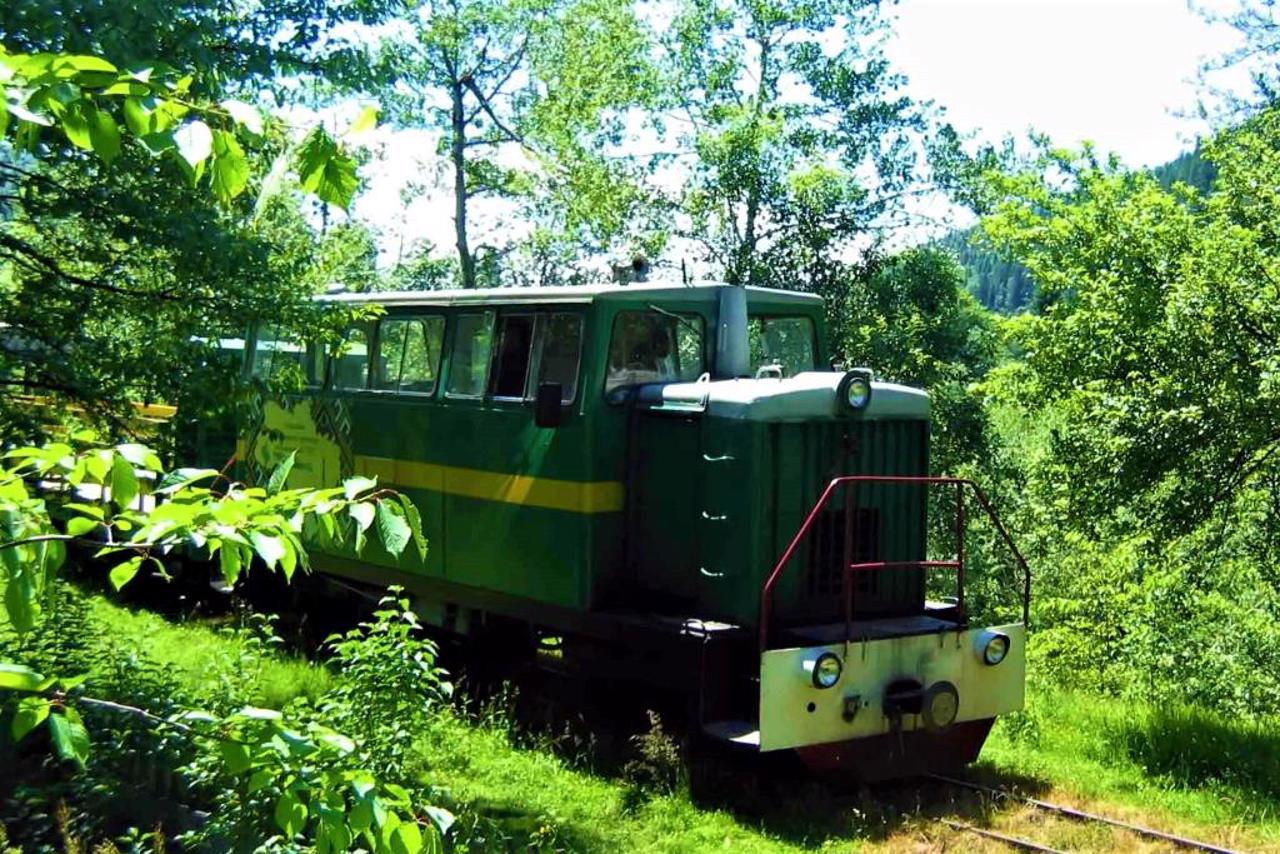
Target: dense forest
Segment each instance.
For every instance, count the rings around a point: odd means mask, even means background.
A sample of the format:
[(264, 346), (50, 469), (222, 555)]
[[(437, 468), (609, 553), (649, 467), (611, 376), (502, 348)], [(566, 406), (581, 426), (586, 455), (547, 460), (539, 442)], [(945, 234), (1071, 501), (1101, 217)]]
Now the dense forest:
[[(390, 553), (429, 549), (412, 503), (362, 477), (321, 491), (284, 489), (292, 457), (259, 489), (227, 484), (224, 472), (192, 469), (182, 437), (243, 414), (260, 388), (220, 346), (254, 323), (335, 350), (358, 311), (324, 307), (312, 297), (336, 290), (566, 285), (607, 280), (616, 261), (642, 256), (674, 279), (689, 259), (701, 278), (814, 292), (826, 300), (832, 348), (841, 361), (931, 393), (933, 469), (983, 482), (1036, 569), (1029, 665), (1032, 689), (1114, 703), (1145, 727), (1097, 731), (1099, 762), (1126, 756), (1151, 791), (1213, 800), (1215, 821), (1273, 822), (1280, 791), (1274, 736), (1280, 711), (1280, 117), (1273, 3), (1245, 0), (1227, 21), (1243, 38), (1255, 77), (1199, 149), (1155, 170), (1131, 170), (1097, 152), (1034, 141), (1028, 158), (972, 144), (929, 103), (909, 99), (882, 48), (893, 22), (876, 0), (674, 0), (663, 8), (613, 0), (266, 0), (256, 3), (20, 0), (0, 6), (0, 482), (0, 727), (0, 850), (256, 851), (579, 850), (597, 837), (557, 837), (555, 815), (508, 833), (495, 824), (503, 809), (466, 788), (483, 755), (428, 761), (476, 734), (449, 716), (451, 686), (403, 597), (393, 592), (370, 621), (328, 640), (329, 669), (280, 659), (270, 618), (233, 631), (206, 670), (184, 658), (191, 635), (146, 629), (63, 582), (110, 559), (103, 587), (164, 581), (175, 562), (198, 556), (232, 589), (253, 569), (289, 579), (307, 569), (307, 543), (376, 540)], [(420, 143), (422, 163), (401, 200), (436, 192), (450, 244), (402, 233), (397, 251), (351, 212), (386, 155), (379, 133)], [(978, 223), (938, 244), (886, 251), (913, 222), (913, 199), (944, 191)], [(1005, 607), (992, 537), (972, 538), (975, 610)], [(1038, 751), (1054, 710), (1034, 703), (1001, 731), (1010, 743)], [(113, 496), (91, 504), (44, 490), (50, 482), (90, 485)], [(611, 799), (601, 827), (645, 814), (630, 796)], [(154, 515), (134, 506), (146, 483), (171, 499)], [(522, 780), (516, 798), (542, 798), (550, 773)], [(150, 403), (177, 406), (166, 427), (139, 415)], [(642, 760), (668, 762), (660, 740), (641, 743)], [(662, 813), (649, 844), (672, 836)], [(717, 824), (701, 847), (732, 838)], [(452, 766), (456, 788), (436, 784)]]
[[(1010, 258), (1004, 257), (983, 246), (975, 229), (967, 229), (952, 233), (938, 241), (938, 245), (951, 252), (965, 271), (968, 289), (985, 308), (1004, 314), (1012, 314), (1036, 307), (1037, 289), (1025, 266)], [(1185, 184), (1203, 193), (1210, 193), (1216, 170), (1214, 164), (1201, 156), (1199, 149), (1183, 154), (1168, 163), (1152, 168), (1151, 173), (1162, 186), (1169, 189), (1176, 183)]]

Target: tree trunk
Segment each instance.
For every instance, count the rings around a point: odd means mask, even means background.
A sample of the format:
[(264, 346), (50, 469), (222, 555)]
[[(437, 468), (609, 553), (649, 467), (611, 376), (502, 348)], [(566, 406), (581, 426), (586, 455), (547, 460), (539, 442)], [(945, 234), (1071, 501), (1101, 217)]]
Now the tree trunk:
[(465, 167), (466, 126), (463, 97), (464, 89), (461, 81), (454, 81), (451, 87), (452, 110), (451, 115), (451, 155), (454, 167), (455, 197), (455, 234), (463, 288), (476, 288), (475, 260), (469, 247), (467, 228), (467, 205), (468, 197)]

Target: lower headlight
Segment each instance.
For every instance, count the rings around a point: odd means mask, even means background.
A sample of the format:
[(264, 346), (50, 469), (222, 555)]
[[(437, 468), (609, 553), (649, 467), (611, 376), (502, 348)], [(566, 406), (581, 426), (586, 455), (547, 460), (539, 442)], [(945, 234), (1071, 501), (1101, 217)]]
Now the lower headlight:
[(931, 686), (925, 692), (922, 703), (922, 714), (926, 727), (934, 732), (949, 727), (957, 719), (959, 708), (959, 700), (957, 688), (950, 682), (942, 681)]
[(1011, 641), (1008, 635), (1000, 632), (983, 632), (979, 638), (979, 646), (983, 662), (991, 667), (999, 664), (1006, 658), (1011, 646)]
[(842, 672), (842, 660), (832, 652), (824, 652), (814, 660), (806, 663), (806, 669), (809, 670), (813, 686), (820, 689), (830, 689), (839, 682)]

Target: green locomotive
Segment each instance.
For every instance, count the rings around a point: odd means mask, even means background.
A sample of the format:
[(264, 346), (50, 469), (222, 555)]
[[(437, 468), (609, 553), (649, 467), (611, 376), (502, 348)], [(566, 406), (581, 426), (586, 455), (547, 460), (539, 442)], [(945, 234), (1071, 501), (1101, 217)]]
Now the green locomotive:
[[(237, 442), (249, 478), (262, 477), (285, 452), (298, 451), (290, 486), (330, 486), (351, 475), (371, 476), (409, 496), (419, 508), (431, 547), (426, 560), (377, 552), (313, 555), (321, 573), (361, 585), (400, 584), (414, 595), (421, 617), (451, 632), (473, 636), (505, 625), (515, 657), (538, 635), (561, 638), (565, 657), (581, 667), (681, 691), (693, 700), (706, 733), (763, 751), (796, 748), (810, 762), (873, 778), (973, 760), (996, 716), (1023, 705), (1025, 598), (1022, 623), (990, 627), (969, 626), (964, 600), (965, 481), (928, 477), (929, 400), (920, 390), (874, 381), (869, 371), (830, 369), (819, 297), (753, 287), (639, 285), (341, 295), (332, 300), (383, 307), (379, 319), (353, 326), (338, 356), (258, 332), (248, 346), (247, 368), (263, 378), (285, 369), (305, 376), (306, 393), (264, 400)], [(928, 561), (929, 488), (956, 492), (956, 557)], [(934, 603), (926, 595), (929, 572), (954, 575), (955, 595)]]

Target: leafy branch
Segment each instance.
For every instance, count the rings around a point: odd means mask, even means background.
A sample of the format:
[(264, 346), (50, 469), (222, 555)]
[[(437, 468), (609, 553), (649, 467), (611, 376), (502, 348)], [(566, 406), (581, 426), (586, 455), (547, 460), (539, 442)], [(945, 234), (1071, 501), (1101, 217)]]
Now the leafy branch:
[[(228, 205), (247, 189), (251, 171), (244, 144), (264, 140), (268, 124), (259, 108), (239, 100), (208, 101), (192, 93), (194, 78), (160, 63), (125, 70), (98, 56), (49, 53), (32, 54), (10, 53), (0, 46), (0, 139), (10, 134), (17, 148), (36, 152), (44, 128), (57, 128), (74, 148), (93, 153), (110, 165), (121, 153), (124, 142), (131, 137), (149, 154), (173, 160), (195, 185), (207, 178), (208, 187), (220, 204)], [(356, 164), (342, 142), (317, 125), (282, 162), (287, 166), (291, 159), (301, 187), (324, 202), (347, 209), (357, 187)], [(367, 110), (349, 132), (359, 132), (373, 125)]]

